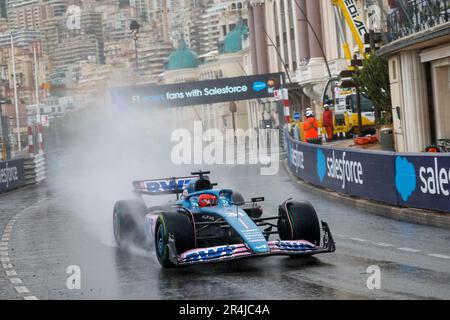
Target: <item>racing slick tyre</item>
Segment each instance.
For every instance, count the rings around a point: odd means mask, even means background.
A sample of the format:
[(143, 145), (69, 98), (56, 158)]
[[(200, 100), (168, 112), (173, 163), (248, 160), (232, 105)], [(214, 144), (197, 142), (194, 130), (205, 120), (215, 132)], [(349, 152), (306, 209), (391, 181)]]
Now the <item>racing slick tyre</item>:
[(278, 232), (281, 240), (306, 240), (316, 245), (320, 245), (320, 224), (315, 209), (309, 202), (303, 201), (299, 202), (295, 201), (287, 201), (279, 206)]
[(185, 212), (164, 212), (158, 216), (155, 231), (155, 250), (159, 262), (163, 268), (170, 268), (175, 267), (175, 265), (170, 258), (169, 245), (169, 237), (175, 240), (176, 254), (180, 254), (195, 248), (195, 232), (193, 223), (190, 217)]
[(145, 215), (147, 212), (147, 208), (143, 200), (134, 199), (130, 200), (126, 200), (116, 201), (113, 212), (113, 223), (114, 237), (117, 244), (121, 249), (132, 243), (138, 245), (143, 245), (147, 239), (143, 228)]

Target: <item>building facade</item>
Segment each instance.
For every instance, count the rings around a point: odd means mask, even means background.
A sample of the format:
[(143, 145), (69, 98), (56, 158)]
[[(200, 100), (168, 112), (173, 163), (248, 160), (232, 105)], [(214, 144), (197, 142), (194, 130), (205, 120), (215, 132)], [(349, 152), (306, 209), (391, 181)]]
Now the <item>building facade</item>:
[(402, 152), (423, 152), (426, 147), (440, 139), (450, 139), (450, 24), (449, 20), (450, 10), (450, 1), (399, 1), (390, 1), (391, 11), (388, 17), (389, 21), (389, 38), (390, 42), (380, 49), (379, 54), (388, 57), (390, 74), (393, 122), (396, 150)]
[[(162, 83), (175, 83), (216, 79), (223, 78), (243, 76), (247, 75), (250, 69), (249, 61), (248, 34), (248, 30), (242, 18), (239, 22), (235, 22), (235, 28), (226, 36), (221, 50), (216, 49), (219, 53), (207, 61), (203, 61), (195, 52), (187, 47), (186, 43), (182, 40), (177, 50), (173, 52), (169, 58), (167, 69), (162, 75)], [(174, 116), (178, 127), (186, 128), (192, 130), (194, 121), (201, 121), (203, 125), (203, 130), (214, 129), (243, 129), (254, 128), (256, 123), (261, 120), (257, 113), (252, 113), (251, 105), (256, 104), (254, 100), (240, 101), (234, 102), (237, 111), (233, 114), (230, 109), (232, 102), (220, 103), (187, 107), (178, 107), (174, 112)]]
[[(248, 7), (252, 73), (284, 72), (286, 76), (286, 86), (289, 90), (289, 96), (290, 112), (298, 112), (303, 113), (307, 107), (311, 107), (319, 114), (322, 109), (322, 98), (326, 83), (331, 78), (337, 77), (341, 71), (347, 69), (349, 62), (346, 58), (344, 50), (344, 44), (348, 45), (352, 54), (360, 54), (358, 45), (339, 8), (333, 5), (331, 0), (248, 0)], [(385, 5), (379, 1), (365, 1), (355, 0), (355, 4), (359, 11), (361, 20), (369, 25), (369, 17), (365, 13), (369, 5), (379, 8), (374, 11), (382, 12)], [(382, 16), (378, 15), (373, 21), (377, 25), (381, 25)]]

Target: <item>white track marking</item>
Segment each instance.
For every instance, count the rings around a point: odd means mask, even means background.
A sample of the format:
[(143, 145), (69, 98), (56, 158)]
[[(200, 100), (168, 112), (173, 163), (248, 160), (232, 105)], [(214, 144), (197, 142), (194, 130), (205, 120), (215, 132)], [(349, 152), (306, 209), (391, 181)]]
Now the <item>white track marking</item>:
[(446, 259), (450, 259), (450, 256), (447, 256), (447, 255), (432, 253), (434, 254), (428, 254), (428, 256), (437, 258)]
[(365, 239), (354, 237), (350, 237), (349, 239), (356, 241), (363, 242), (368, 242), (370, 241)]
[(17, 292), (22, 294), (24, 293), (28, 293), (30, 292), (27, 287), (23, 286), (16, 286), (15, 289)]
[(388, 243), (378, 242), (373, 243), (378, 246), (387, 247), (394, 247), (394, 245)]
[[(10, 239), (10, 235), (16, 222), (18, 217), (26, 211), (34, 206), (39, 204), (44, 201), (48, 200), (47, 198), (41, 200), (17, 213), (7, 224), (1, 236), (0, 243), (0, 259), (1, 265), (9, 279), (12, 285), (19, 285), (23, 283), (22, 279), (19, 278), (17, 272), (13, 269), (14, 267), (9, 257), (8, 245)], [(23, 294), (29, 293), (31, 291), (25, 286), (15, 286), (14, 288), (18, 293)], [(23, 297), (24, 300), (37, 300), (39, 299), (35, 296), (28, 295)]]
[(23, 283), (21, 279), (16, 277), (14, 278), (10, 278), (10, 282), (13, 284), (21, 284)]
[[(375, 245), (382, 247), (390, 248), (394, 248), (397, 250), (405, 252), (414, 253), (422, 253), (422, 250), (412, 248), (404, 247), (395, 247), (393, 244), (381, 242), (376, 242), (356, 237), (349, 237), (342, 235), (337, 235), (338, 237), (347, 238), (354, 241), (363, 242)], [(445, 259), (450, 259), (450, 256), (441, 254), (434, 253), (432, 254), (427, 254), (428, 256), (436, 258)]]
[(410, 248), (404, 247), (398, 247), (400, 248), (396, 248), (399, 250), (408, 252), (415, 253), (420, 252), (420, 250)]
[(6, 273), (7, 276), (10, 277), (17, 276), (17, 272), (13, 270), (7, 270)]

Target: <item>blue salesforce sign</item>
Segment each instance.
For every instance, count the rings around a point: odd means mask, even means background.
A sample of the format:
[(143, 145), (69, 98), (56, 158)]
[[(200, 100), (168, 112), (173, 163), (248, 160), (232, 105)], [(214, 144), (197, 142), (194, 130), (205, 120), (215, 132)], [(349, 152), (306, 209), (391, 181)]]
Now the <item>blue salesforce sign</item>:
[(266, 82), (265, 82), (257, 81), (259, 82), (254, 82), (252, 86), (252, 89), (257, 92), (259, 92), (267, 88), (268, 86)]
[(420, 208), (431, 209), (450, 212), (450, 156), (446, 155), (396, 155), (396, 163), (395, 184), (399, 197), (398, 201), (400, 205), (406, 205)]
[(359, 150), (352, 148), (334, 148), (304, 143), (294, 140), (286, 133), (287, 140), (289, 168), (300, 178), (311, 183), (337, 192), (399, 206), (411, 207), (450, 212), (450, 156), (443, 154), (405, 154), (390, 152)]
[(147, 85), (149, 84), (118, 87), (112, 88), (110, 94), (113, 106), (117, 109), (122, 110), (132, 110), (151, 107), (175, 107), (208, 104), (254, 99), (266, 98), (270, 98), (274, 96), (274, 90), (280, 89), (282, 84), (282, 73), (272, 73), (270, 74), (265, 74), (208, 80), (156, 85)]
[(322, 183), (325, 177), (326, 173), (326, 162), (324, 154), (322, 150), (321, 149), (317, 149), (317, 173), (320, 183)]
[(406, 202), (409, 198), (416, 188), (416, 177), (414, 168), (413, 164), (408, 161), (405, 157), (396, 156), (395, 165), (395, 184), (397, 192), (400, 194), (402, 200)]

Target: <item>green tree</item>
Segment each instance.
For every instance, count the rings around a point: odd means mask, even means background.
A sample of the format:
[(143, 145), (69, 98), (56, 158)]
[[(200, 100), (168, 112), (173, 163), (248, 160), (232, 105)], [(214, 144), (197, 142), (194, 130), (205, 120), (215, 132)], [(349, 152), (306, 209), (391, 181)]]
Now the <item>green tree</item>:
[(375, 117), (376, 125), (388, 124), (392, 124), (392, 113), (390, 89), (389, 70), (387, 58), (378, 56), (374, 53), (372, 53), (363, 61), (363, 66), (354, 79), (358, 84), (363, 92), (372, 100), (375, 106)]

